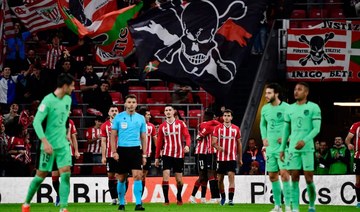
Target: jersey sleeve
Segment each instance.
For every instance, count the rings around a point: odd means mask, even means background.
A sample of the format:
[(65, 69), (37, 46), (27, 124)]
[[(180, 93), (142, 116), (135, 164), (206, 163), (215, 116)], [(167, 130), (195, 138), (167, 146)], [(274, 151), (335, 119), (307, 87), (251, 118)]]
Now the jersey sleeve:
[(290, 134), (290, 117), (288, 111), (290, 110), (286, 110), (284, 114), (284, 120), (282, 136), (280, 151), (284, 151)]
[(145, 118), (142, 116), (141, 117), (142, 123), (141, 124), (140, 133), (146, 133), (147, 131)]
[(101, 136), (102, 137), (107, 137), (106, 128), (106, 122), (102, 124), (100, 128)]
[(360, 122), (356, 122), (358, 123), (354, 123), (350, 128), (349, 133), (351, 133), (355, 135), (358, 127), (360, 126)]
[(316, 104), (314, 104), (313, 108), (312, 119), (312, 123), (313, 127), (311, 131), (307, 135), (304, 139), (305, 142), (312, 142), (316, 135), (320, 132), (321, 124), (321, 112), (320, 107)]
[(158, 159), (160, 156), (161, 149), (163, 148), (163, 142), (164, 136), (162, 128), (163, 128), (163, 125), (160, 125), (157, 138), (157, 142), (155, 155), (155, 159)]
[(36, 114), (33, 121), (33, 125), (35, 132), (39, 139), (45, 138), (45, 133), (43, 128), (42, 123), (47, 116), (48, 114), (49, 108), (49, 104), (46, 100), (46, 97), (40, 104), (39, 106)]
[(93, 128), (88, 128), (86, 131), (86, 135), (85, 136), (87, 140), (91, 140), (92, 139), (92, 135), (91, 130)]
[(151, 135), (152, 136), (156, 136), (156, 129), (154, 125), (152, 124), (150, 124), (151, 128), (152, 128)]
[(260, 123), (260, 127), (261, 137), (262, 139), (266, 139), (267, 137), (267, 125), (265, 117), (265, 115), (264, 106), (261, 111)]
[(191, 143), (191, 137), (189, 133), (189, 131), (185, 123), (186, 122), (182, 122), (181, 126), (183, 134), (184, 138), (185, 136), (186, 146), (190, 147)]
[(119, 122), (120, 118), (119, 117), (119, 113), (118, 116), (117, 114), (113, 120), (111, 129), (114, 130), (118, 130), (119, 126)]

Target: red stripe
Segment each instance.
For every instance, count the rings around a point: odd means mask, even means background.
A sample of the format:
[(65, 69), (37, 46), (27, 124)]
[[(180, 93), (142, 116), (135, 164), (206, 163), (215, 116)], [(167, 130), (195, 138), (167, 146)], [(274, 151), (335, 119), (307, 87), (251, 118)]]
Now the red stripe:
[[(346, 48), (346, 41), (332, 41), (330, 40), (326, 43), (325, 48)], [(311, 48), (305, 43), (304, 43), (297, 41), (289, 40), (287, 44), (289, 49), (289, 47), (296, 48)]]
[(287, 67), (287, 71), (289, 72), (296, 71), (323, 71), (327, 72), (335, 70), (342, 70), (345, 68), (341, 66), (336, 66), (330, 67), (332, 66), (324, 67), (308, 66), (306, 67)]
[[(287, 54), (287, 61), (291, 60), (295, 60), (297, 61), (302, 58), (304, 58), (309, 54)], [(335, 62), (344, 61), (345, 59), (345, 55), (343, 54), (328, 54), (329, 56), (334, 58), (337, 61)], [(311, 62), (311, 60), (307, 61), (310, 62)], [(326, 61), (325, 58), (324, 61)]]
[(324, 28), (326, 29), (288, 29), (288, 36), (295, 35), (293, 36), (306, 35), (325, 35), (327, 33), (332, 32), (336, 35), (346, 35), (347, 33), (347, 31), (345, 30), (339, 30)]

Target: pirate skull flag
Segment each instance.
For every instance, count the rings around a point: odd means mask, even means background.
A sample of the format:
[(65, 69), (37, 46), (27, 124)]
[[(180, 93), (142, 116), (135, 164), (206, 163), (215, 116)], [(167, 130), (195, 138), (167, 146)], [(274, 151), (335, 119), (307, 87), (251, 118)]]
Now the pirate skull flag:
[(158, 6), (147, 12), (136, 19), (129, 22), (129, 26), (137, 51), (140, 66), (145, 72), (156, 71), (162, 75), (168, 80), (186, 84), (196, 84), (202, 87), (217, 98), (224, 98), (229, 90), (246, 51), (246, 47), (251, 39), (260, 23), (260, 19), (266, 7), (267, 0), (198, 0), (186, 2), (178, 0), (172, 0)]

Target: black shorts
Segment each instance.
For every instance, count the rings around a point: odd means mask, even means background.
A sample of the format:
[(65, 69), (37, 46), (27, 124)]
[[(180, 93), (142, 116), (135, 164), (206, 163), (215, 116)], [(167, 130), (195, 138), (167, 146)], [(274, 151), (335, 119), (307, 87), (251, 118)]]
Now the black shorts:
[(162, 157), (163, 165), (163, 170), (169, 170), (173, 169), (173, 172), (176, 173), (183, 173), (184, 167), (184, 159), (182, 158), (176, 158), (172, 157), (164, 156)]
[(113, 159), (115, 158), (109, 157), (107, 158), (106, 159), (106, 168), (107, 172), (111, 173), (115, 173), (116, 172), (116, 168), (117, 162)]
[(354, 163), (353, 170), (355, 174), (356, 175), (360, 175), (360, 159), (356, 158), (354, 158)]
[(117, 148), (117, 152), (119, 156), (119, 159), (117, 163), (116, 169), (116, 173), (121, 174), (129, 173), (133, 170), (142, 170), (142, 151), (139, 146), (135, 147), (119, 147)]
[(228, 172), (232, 172), (236, 173), (237, 164), (238, 163), (234, 160), (230, 161), (217, 161), (217, 173), (220, 174), (224, 174), (224, 175), (228, 173)]
[(197, 158), (197, 168), (199, 172), (202, 171), (204, 172), (208, 170), (215, 170), (216, 168), (216, 154), (198, 154), (196, 158)]
[(151, 168), (151, 158), (149, 157), (145, 158), (147, 159), (146, 162), (146, 163), (143, 167), (142, 166), (143, 170), (149, 171)]

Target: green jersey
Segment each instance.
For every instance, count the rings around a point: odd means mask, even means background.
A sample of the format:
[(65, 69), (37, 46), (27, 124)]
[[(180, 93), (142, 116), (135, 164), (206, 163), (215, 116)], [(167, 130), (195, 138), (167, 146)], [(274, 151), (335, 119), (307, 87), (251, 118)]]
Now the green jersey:
[[(289, 140), (289, 153), (294, 152), (314, 152), (314, 137), (320, 132), (321, 120), (321, 111), (318, 105), (310, 101), (300, 105), (296, 103), (290, 105), (285, 113), (284, 122), (285, 120), (282, 141)], [(297, 142), (302, 140), (305, 142), (305, 146), (299, 150), (295, 149)], [(281, 150), (284, 150), (286, 142), (282, 142)]]
[[(43, 99), (39, 106), (33, 122), (34, 129), (39, 139), (46, 138), (51, 145), (53, 149), (58, 149), (70, 144), (66, 137), (66, 131), (68, 127), (66, 125), (70, 110), (71, 104), (71, 98), (69, 95), (65, 95), (62, 99), (58, 98), (54, 93), (50, 93)], [(43, 144), (41, 144), (41, 149), (43, 149)]]
[(278, 140), (281, 139), (284, 126), (284, 113), (287, 109), (289, 106), (289, 104), (285, 102), (281, 102), (278, 106), (274, 106), (270, 103), (264, 105), (261, 111), (260, 128), (262, 140), (267, 139), (269, 145), (270, 146), (266, 147), (266, 154), (279, 153), (280, 151), (280, 146), (281, 146)]

